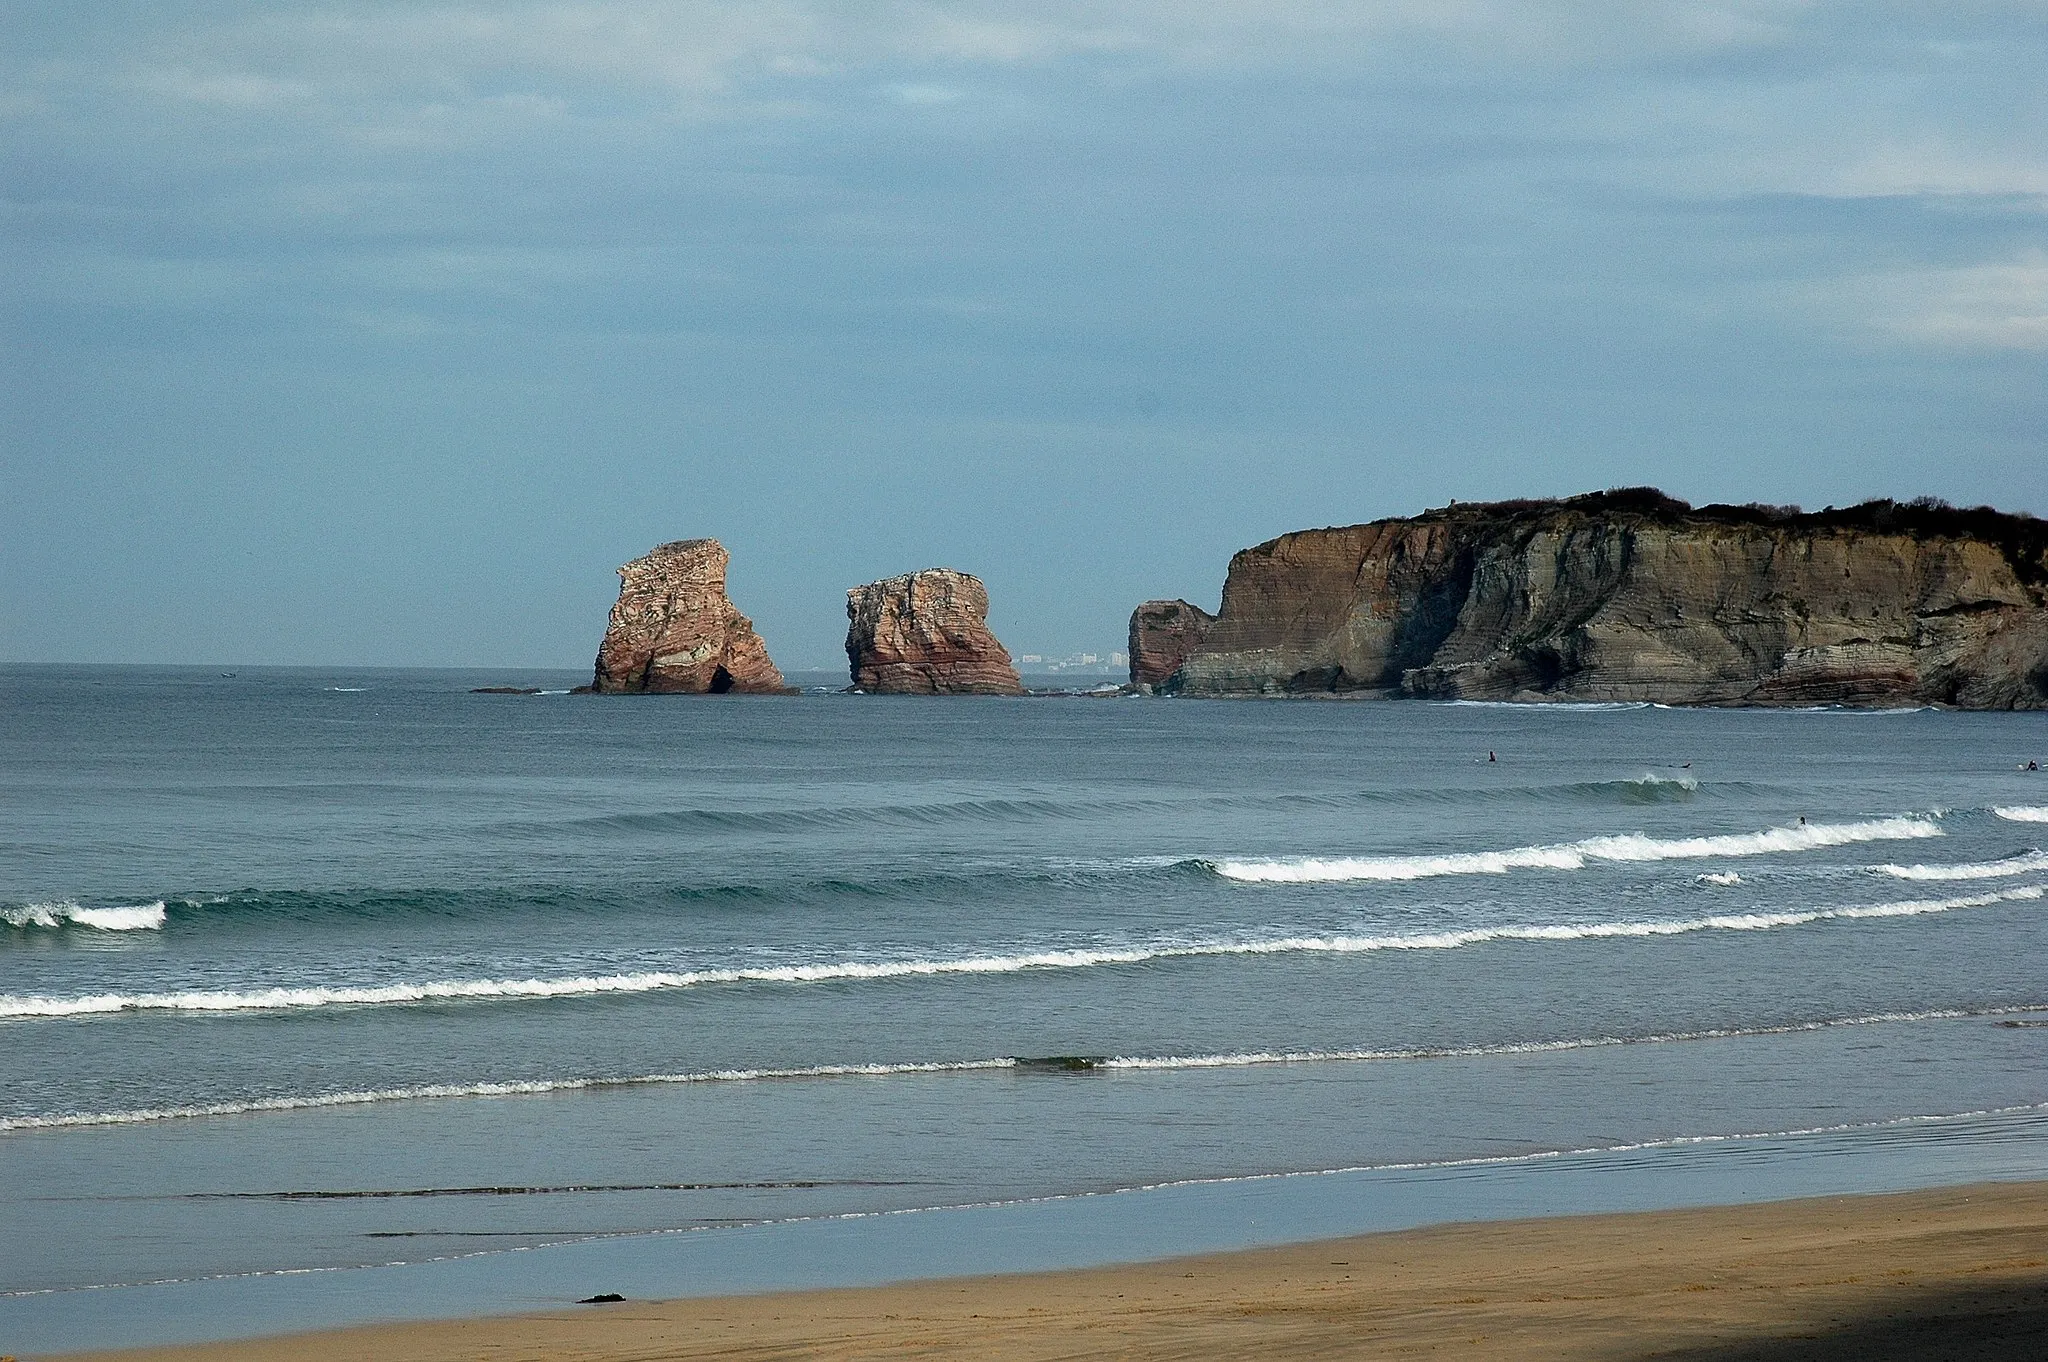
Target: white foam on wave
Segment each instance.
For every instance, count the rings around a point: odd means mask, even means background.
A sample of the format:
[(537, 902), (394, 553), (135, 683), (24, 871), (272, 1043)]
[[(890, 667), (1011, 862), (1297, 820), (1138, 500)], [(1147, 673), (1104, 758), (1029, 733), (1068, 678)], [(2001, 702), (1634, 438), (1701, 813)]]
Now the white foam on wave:
[[(322, 1109), (411, 1100), (505, 1097), (650, 1086), (723, 1083), (814, 1078), (880, 1077), (1015, 1070), (1031, 1064), (1014, 1056), (972, 1060), (824, 1065), (786, 1068), (740, 1068), (630, 1076), (424, 1085), (264, 1098), (176, 1107), (0, 1118), (0, 1131), (139, 1124), (186, 1119)], [(1951, 1009), (1871, 1014), (1742, 1028), (1719, 1028), (1629, 1036), (1606, 1036), (1471, 1046), (1242, 1052), (1172, 1056), (1118, 1056), (1082, 1062), (1077, 1069), (1164, 1071), (1322, 1063), (1359, 1063), (1495, 1057), (1620, 1047), (1801, 1034), (1850, 1027), (2019, 1015), (2048, 1011), (2048, 1003), (1972, 1010)]]
[(2003, 806), (1991, 808), (1991, 812), (1997, 817), (2010, 821), (2037, 823), (2048, 823), (2048, 806)]
[(0, 1131), (136, 1124), (204, 1117), (320, 1109), (410, 1100), (517, 1096), (644, 1086), (960, 1072), (1017, 1067), (1015, 1058), (947, 1062), (850, 1064), (783, 1068), (713, 1070), (633, 1076), (426, 1085), (251, 1099), (242, 1101), (100, 1113), (70, 1113), (48, 1116), (0, 1118)]
[(1912, 881), (1960, 881), (1999, 878), (2031, 873), (2048, 869), (2048, 855), (2037, 848), (2025, 853), (1989, 862), (1937, 865), (1918, 864), (1912, 865), (1883, 864), (1872, 868), (1874, 872)]
[(439, 1001), (543, 999), (642, 993), (720, 984), (787, 984), (995, 974), (1141, 964), (1155, 961), (1209, 957), (1452, 949), (1495, 942), (1544, 942), (1677, 936), (1706, 931), (1767, 930), (1829, 921), (1911, 917), (2044, 897), (2048, 885), (2029, 885), (1966, 897), (1794, 911), (1725, 914), (1689, 919), (1506, 925), (1380, 936), (1322, 935), (1072, 949), (927, 960), (864, 961), (554, 978), (455, 980), (370, 986), (207, 990), (138, 994), (106, 993), (67, 998), (0, 994), (0, 1019), (56, 1018), (143, 1011), (222, 1012), (299, 1009), (329, 1006), (397, 1005)]
[(1592, 701), (1511, 701), (1459, 699), (1434, 702), (1444, 707), (1460, 707), (1506, 709), (1532, 713), (1554, 712), (1559, 713), (1582, 713), (1615, 712), (1653, 708), (1652, 702)]
[(1735, 872), (1707, 872), (1695, 877), (1696, 882), (1724, 887), (1738, 885), (1743, 883), (1741, 876)]
[(1741, 857), (1809, 850), (1863, 842), (1943, 837), (1941, 825), (1926, 816), (1903, 816), (1839, 824), (1797, 824), (1748, 833), (1659, 839), (1641, 833), (1602, 836), (1569, 843), (1529, 846), (1496, 851), (1409, 856), (1320, 857), (1218, 860), (1206, 863), (1222, 878), (1252, 883), (1323, 883), (1359, 881), (1400, 881), (1463, 874), (1499, 874), (1518, 869), (1579, 870), (1591, 862), (1625, 863), (1720, 857)]
[(79, 927), (112, 932), (161, 929), (168, 914), (163, 900), (139, 905), (87, 908), (69, 900), (0, 908), (0, 920), (17, 929)]

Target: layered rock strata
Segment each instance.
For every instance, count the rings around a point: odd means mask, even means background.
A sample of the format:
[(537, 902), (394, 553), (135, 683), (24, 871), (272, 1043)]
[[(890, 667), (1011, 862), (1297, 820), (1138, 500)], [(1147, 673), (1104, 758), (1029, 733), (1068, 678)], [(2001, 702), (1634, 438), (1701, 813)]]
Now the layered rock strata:
[(1155, 688), (1169, 679), (1206, 636), (1216, 617), (1185, 600), (1148, 600), (1136, 608), (1130, 617), (1128, 642), (1131, 685), (1141, 689)]
[(665, 543), (617, 569), (622, 585), (597, 656), (592, 690), (609, 693), (791, 693), (750, 621), (726, 597), (727, 552), (715, 538)]
[(983, 583), (976, 577), (949, 569), (933, 568), (875, 582), (848, 590), (846, 647), (853, 686), (874, 693), (940, 695), (968, 694), (1019, 695), (1024, 691), (1009, 654), (987, 626), (988, 597)]
[(2048, 709), (2048, 523), (2032, 517), (1889, 500), (1812, 514), (1759, 506), (1694, 508), (1646, 488), (1558, 501), (1457, 505), (1405, 519), (1290, 534), (1238, 553), (1230, 563), (1220, 616), (1160, 688), (1192, 695), (1323, 693), (1512, 700), (1644, 701), (1705, 705), (1940, 704), (1982, 709)]

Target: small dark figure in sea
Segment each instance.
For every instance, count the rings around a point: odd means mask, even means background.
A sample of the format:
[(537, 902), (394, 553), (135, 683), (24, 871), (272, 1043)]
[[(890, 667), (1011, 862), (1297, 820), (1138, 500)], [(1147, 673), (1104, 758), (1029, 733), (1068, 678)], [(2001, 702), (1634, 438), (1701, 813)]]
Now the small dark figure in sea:
[(2037, 760), (2029, 760), (2021, 769), (2030, 772), (2037, 772), (2041, 769)]
[(1493, 763), (1497, 762), (1497, 754), (1490, 749), (1488, 759), (1489, 763)]

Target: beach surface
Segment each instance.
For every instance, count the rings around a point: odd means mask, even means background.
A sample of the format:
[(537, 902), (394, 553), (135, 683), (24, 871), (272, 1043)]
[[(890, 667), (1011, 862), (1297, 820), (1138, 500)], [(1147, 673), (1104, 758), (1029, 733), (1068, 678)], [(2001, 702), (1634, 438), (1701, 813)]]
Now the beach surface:
[(2038, 1359), (2048, 1347), (2048, 1181), (1721, 1207), (1454, 1225), (1116, 1267), (740, 1297), (595, 1305), (529, 1316), (383, 1325), (230, 1343), (72, 1355), (146, 1362), (308, 1362), (375, 1357), (385, 1362), (514, 1362), (519, 1359), (1017, 1358), (1399, 1358)]

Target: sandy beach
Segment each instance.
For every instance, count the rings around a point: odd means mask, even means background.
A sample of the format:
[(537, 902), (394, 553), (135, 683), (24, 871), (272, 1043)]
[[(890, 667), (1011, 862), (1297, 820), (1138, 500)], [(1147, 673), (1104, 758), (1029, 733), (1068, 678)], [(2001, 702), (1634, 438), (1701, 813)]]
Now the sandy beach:
[(322, 1362), (375, 1357), (384, 1362), (515, 1362), (522, 1359), (1016, 1358), (1462, 1358), (2037, 1359), (2048, 1352), (2048, 1182), (1986, 1184), (1892, 1195), (1824, 1198), (1745, 1206), (1458, 1225), (1109, 1268), (748, 1297), (608, 1304), (530, 1316), (368, 1327), (225, 1344), (79, 1355), (137, 1362)]

